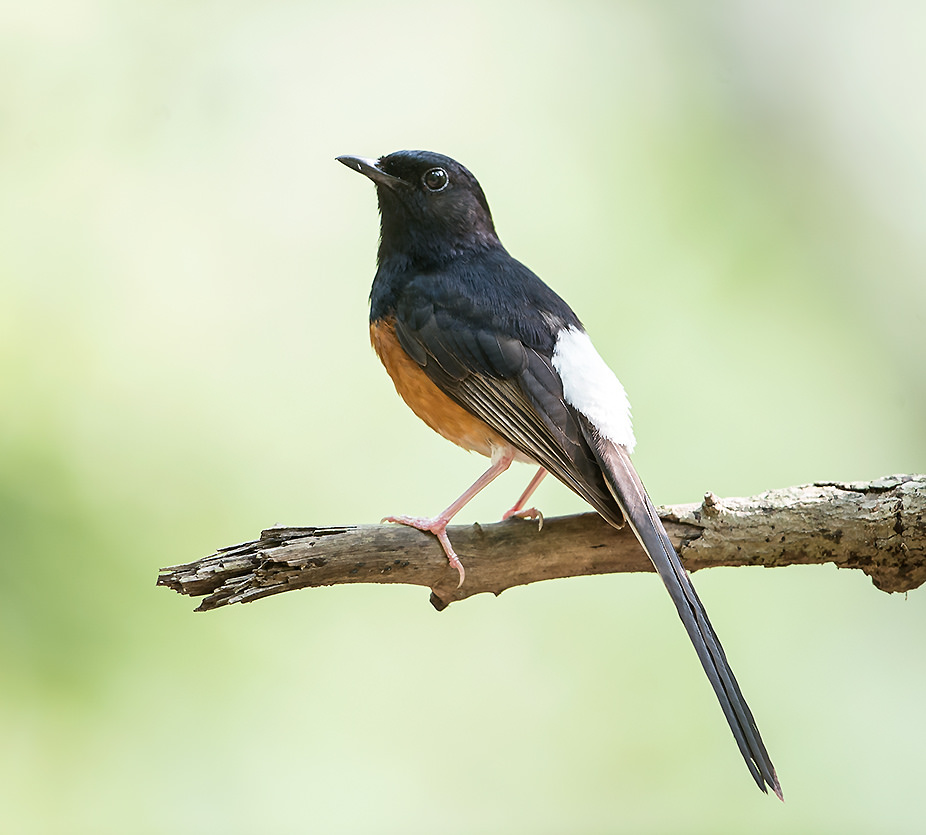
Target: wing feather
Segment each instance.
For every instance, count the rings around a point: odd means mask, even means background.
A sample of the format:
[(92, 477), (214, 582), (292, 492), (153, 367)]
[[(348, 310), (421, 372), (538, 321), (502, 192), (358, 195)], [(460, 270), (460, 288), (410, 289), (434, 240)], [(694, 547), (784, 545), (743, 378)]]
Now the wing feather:
[(555, 475), (613, 524), (621, 525), (624, 517), (608, 488), (594, 453), (586, 440), (572, 408), (564, 401), (562, 382), (550, 359), (538, 350), (525, 347), (518, 339), (487, 328), (475, 328), (444, 311), (438, 316), (432, 305), (427, 316), (423, 302), (412, 316), (396, 317), (396, 333), (401, 345), (418, 363), (433, 382), (453, 400), (483, 420), (521, 452)]

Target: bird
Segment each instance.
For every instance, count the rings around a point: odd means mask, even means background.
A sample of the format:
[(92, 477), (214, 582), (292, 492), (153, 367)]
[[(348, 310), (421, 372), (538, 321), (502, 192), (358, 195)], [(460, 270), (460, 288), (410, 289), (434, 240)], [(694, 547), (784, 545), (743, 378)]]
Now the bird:
[(431, 151), (401, 150), (375, 159), (345, 155), (336, 160), (372, 180), (378, 196), (380, 231), (376, 270), (370, 294), (370, 340), (400, 396), (417, 416), (447, 440), (488, 457), (491, 465), (462, 495), (435, 517), (390, 516), (383, 519), (435, 534), (462, 585), (466, 572), (448, 537), (447, 525), (466, 503), (517, 460), (538, 466), (535, 476), (503, 518), (543, 519), (537, 509), (526, 505), (545, 475), (550, 472), (617, 528), (628, 524), (665, 584), (716, 695), (752, 778), (764, 793), (770, 789), (783, 800), (781, 785), (755, 722), (705, 610), (629, 457), (636, 446), (625, 389), (597, 351), (573, 309), (530, 269), (510, 255), (500, 241), (484, 191), (470, 170), (451, 158)]

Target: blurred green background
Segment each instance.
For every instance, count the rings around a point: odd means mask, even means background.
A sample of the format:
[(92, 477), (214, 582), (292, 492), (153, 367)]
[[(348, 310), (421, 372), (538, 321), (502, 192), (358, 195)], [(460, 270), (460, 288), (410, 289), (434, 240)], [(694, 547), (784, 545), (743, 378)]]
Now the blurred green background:
[[(436, 513), (484, 467), (431, 433), (401, 403), (368, 346), (366, 313), (378, 228), (373, 187), (333, 161), (338, 153), (377, 156), (403, 147), (439, 150), (468, 164), (486, 189), (503, 242), (570, 300), (631, 395), (638, 433), (637, 464), (657, 503), (697, 501), (705, 490), (740, 496), (790, 484), (926, 471), (926, 53), (923, 3), (489, 3), (39, 1), (4, 5), (0, 19), (0, 825), (8, 833), (722, 833), (923, 831), (926, 591), (887, 597), (860, 574), (827, 568), (713, 570), (695, 578), (783, 779), (786, 805), (755, 790), (663, 588), (652, 575), (585, 578), (526, 587), (433, 612), (422, 588), (348, 587), (302, 592), (203, 615), (186, 599), (154, 586), (158, 567), (197, 558), (273, 525), (371, 522), (388, 513)], [(530, 477), (522, 467), (475, 500), (460, 521), (496, 519)], [(537, 498), (547, 515), (583, 509), (568, 490), (548, 481)]]

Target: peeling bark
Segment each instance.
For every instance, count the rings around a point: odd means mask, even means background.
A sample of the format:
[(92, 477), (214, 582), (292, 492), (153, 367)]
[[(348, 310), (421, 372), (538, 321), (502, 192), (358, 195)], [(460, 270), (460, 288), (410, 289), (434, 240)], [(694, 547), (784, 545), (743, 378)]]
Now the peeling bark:
[[(481, 592), (500, 593), (507, 588), (559, 577), (653, 570), (651, 564), (630, 531), (614, 529), (594, 513), (547, 519), (540, 531), (536, 522), (515, 519), (486, 525), (452, 526), (447, 531), (466, 567), (466, 583), (457, 589), (457, 576), (434, 537), (404, 526), (278, 527), (263, 531), (258, 540), (224, 548), (198, 561), (162, 569), (156, 582), (183, 594), (204, 598), (196, 610), (205, 611), (234, 603), (247, 602), (290, 590), (344, 583), (408, 583), (431, 588), (431, 603), (438, 609)], [(890, 592), (909, 591), (926, 582), (926, 475), (895, 475), (868, 482), (826, 482), (765, 492), (754, 497), (721, 499), (708, 492), (701, 503), (660, 508), (660, 514), (685, 566), (692, 571), (713, 566), (776, 566), (832, 563), (865, 572), (879, 589)]]

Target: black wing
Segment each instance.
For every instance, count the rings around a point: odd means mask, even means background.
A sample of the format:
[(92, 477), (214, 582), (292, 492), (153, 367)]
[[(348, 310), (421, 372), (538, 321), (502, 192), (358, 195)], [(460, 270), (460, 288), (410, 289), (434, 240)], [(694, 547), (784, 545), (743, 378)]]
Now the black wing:
[(420, 291), (406, 293), (396, 308), (396, 334), (403, 348), (439, 388), (461, 406), (482, 419), (513, 446), (555, 475), (613, 524), (620, 526), (624, 518), (606, 483), (598, 463), (571, 408), (563, 400), (562, 383), (550, 360), (555, 337), (552, 324), (544, 324), (541, 316), (534, 313), (535, 327), (528, 341), (537, 342), (540, 327), (548, 329), (549, 351), (529, 345), (506, 327), (502, 317), (481, 316), (462, 296), (458, 305), (436, 304)]

